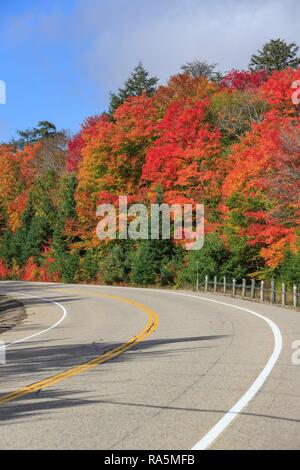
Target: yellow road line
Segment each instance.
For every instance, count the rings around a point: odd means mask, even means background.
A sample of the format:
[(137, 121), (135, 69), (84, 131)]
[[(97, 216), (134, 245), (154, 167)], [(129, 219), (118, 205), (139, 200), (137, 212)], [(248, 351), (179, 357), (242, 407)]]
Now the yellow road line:
[[(148, 316), (148, 322), (144, 329), (140, 331), (137, 335), (133, 337), (128, 341), (117, 347), (100, 355), (89, 361), (71, 368), (67, 370), (55, 375), (29, 385), (25, 387), (1, 396), (0, 399), (0, 405), (4, 404), (28, 394), (35, 392), (39, 390), (50, 386), (61, 381), (86, 371), (98, 365), (108, 361), (122, 354), (154, 332), (159, 323), (158, 316), (154, 310), (141, 303), (125, 298), (117, 296), (105, 294), (97, 294), (96, 297), (100, 297), (117, 300), (128, 304), (132, 305), (143, 312)], [(74, 290), (69, 290), (66, 292), (77, 292)]]

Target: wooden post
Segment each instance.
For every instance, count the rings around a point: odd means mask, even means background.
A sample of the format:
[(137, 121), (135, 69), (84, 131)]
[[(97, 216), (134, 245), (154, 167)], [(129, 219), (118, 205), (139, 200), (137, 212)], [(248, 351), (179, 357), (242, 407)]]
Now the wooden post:
[(260, 289), (260, 301), (263, 302), (264, 300), (264, 282), (262, 279)]
[(251, 299), (254, 299), (255, 297), (255, 281), (253, 278), (251, 281)]
[(233, 278), (233, 284), (232, 288), (233, 296), (237, 295), (236, 294), (236, 280), (237, 279)]
[(297, 285), (293, 285), (293, 307), (296, 308), (297, 306)]
[(214, 276), (214, 292), (217, 292), (217, 276)]
[(272, 279), (271, 282), (271, 292), (270, 301), (272, 304), (276, 302), (276, 298), (275, 283), (274, 279)]
[(206, 275), (205, 278), (205, 291), (208, 291), (208, 275)]
[(223, 291), (226, 296), (226, 276), (224, 276), (223, 279)]
[(285, 283), (282, 283), (281, 295), (282, 299), (282, 305), (285, 306), (286, 306), (286, 287)]
[(244, 279), (242, 279), (242, 297), (245, 297), (246, 295), (246, 280)]

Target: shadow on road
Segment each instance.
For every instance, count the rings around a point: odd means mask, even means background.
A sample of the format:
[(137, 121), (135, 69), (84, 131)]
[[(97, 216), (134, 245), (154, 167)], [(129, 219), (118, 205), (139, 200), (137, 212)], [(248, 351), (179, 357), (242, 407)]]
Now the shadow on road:
[[(85, 363), (109, 350), (116, 348), (122, 343), (97, 342), (84, 344), (73, 344), (61, 346), (51, 345), (51, 340), (38, 342), (26, 343), (26, 347), (15, 347), (7, 352), (7, 364), (0, 367), (0, 390), (8, 383), (10, 376), (22, 383), (21, 387), (33, 382), (23, 383), (23, 377), (36, 377), (40, 380), (64, 371), (74, 366)], [(15, 416), (28, 417), (43, 410), (51, 410), (58, 408), (76, 406), (91, 402), (91, 400), (79, 399), (73, 399), (74, 391), (64, 392), (62, 398), (61, 391), (46, 388), (41, 390), (40, 397), (33, 393), (5, 405), (0, 405), (0, 421), (12, 420)], [(217, 347), (202, 344), (211, 341), (226, 338), (226, 335), (200, 336), (180, 338), (170, 338), (145, 341), (137, 344), (130, 350), (114, 359), (113, 362), (132, 361), (138, 359), (143, 360), (148, 357), (159, 356), (172, 356), (195, 349), (211, 347)], [(101, 374), (101, 364), (85, 374)], [(174, 345), (174, 348), (165, 348), (166, 345)], [(178, 344), (187, 346), (178, 348)], [(73, 380), (69, 377), (68, 381)]]
[[(55, 340), (34, 339), (21, 344), (17, 344), (7, 351), (7, 364), (0, 367), (0, 389), (4, 390), (11, 378), (15, 382), (20, 383), (20, 387), (28, 385), (34, 381), (38, 381), (59, 373), (78, 365), (83, 364), (106, 352), (116, 348), (122, 344), (121, 342), (105, 342), (100, 337), (93, 342), (88, 342), (84, 337), (81, 343), (73, 344), (67, 337), (63, 340), (68, 344), (57, 345)], [(7, 404), (0, 405), (0, 423), (17, 419), (29, 418), (33, 415), (37, 415), (41, 412), (51, 412), (56, 409), (68, 408), (97, 402), (103, 405), (110, 403), (119, 405), (123, 403), (104, 401), (100, 391), (97, 397), (86, 398), (86, 392), (59, 390), (54, 387), (42, 389), (40, 393), (29, 394)], [(158, 357), (165, 357), (176, 361), (176, 356), (198, 349), (216, 348), (225, 344), (221, 341), (231, 335), (213, 335), (205, 336), (198, 336), (148, 339), (136, 344), (128, 351), (114, 359), (113, 362), (119, 362), (151, 359)], [(7, 291), (18, 293), (28, 293), (28, 297), (21, 298), (24, 305), (29, 306), (49, 304), (47, 300), (33, 297), (32, 292), (36, 288), (39, 295), (43, 295), (39, 290), (51, 287), (57, 288), (63, 285), (49, 285), (45, 283), (39, 287), (25, 283), (13, 282), (0, 284), (0, 293)], [(47, 292), (46, 297), (56, 302), (68, 303), (83, 300), (85, 297), (50, 296)], [(100, 365), (85, 373), (87, 374), (106, 373)], [(137, 404), (127, 404), (133, 406), (144, 406)], [(71, 387), (71, 377), (67, 380)], [(40, 329), (38, 324), (35, 329)], [(20, 332), (22, 327), (18, 327)], [(111, 362), (109, 367), (113, 367)]]
[(71, 408), (77, 406), (82, 406), (98, 402), (96, 400), (83, 398), (84, 393), (80, 391), (74, 391), (51, 389), (43, 389), (40, 393), (36, 392), (29, 395), (26, 395), (19, 399), (6, 404), (0, 405), (0, 426), (6, 424), (15, 424), (34, 417), (36, 419), (49, 419), (49, 415), (56, 410)]

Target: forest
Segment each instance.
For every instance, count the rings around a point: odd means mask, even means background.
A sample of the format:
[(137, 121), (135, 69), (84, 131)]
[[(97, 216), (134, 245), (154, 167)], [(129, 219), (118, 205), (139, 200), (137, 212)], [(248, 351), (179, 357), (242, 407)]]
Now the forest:
[[(99, 283), (122, 285), (147, 285), (186, 287), (194, 284), (197, 264), (202, 280), (205, 275), (266, 280), (273, 278), (288, 285), (300, 283), (300, 63), (297, 44), (275, 39), (265, 44), (262, 49), (251, 56), (248, 70), (217, 71), (217, 65), (198, 60), (183, 65), (179, 73), (170, 77), (167, 83), (159, 85), (159, 79), (150, 75), (140, 62), (120, 89), (111, 95), (108, 111), (85, 118), (78, 133), (72, 135), (46, 120), (29, 129), (20, 131), (13, 140), (0, 143), (0, 279), (21, 279), (29, 281)], [(200, 251), (187, 251), (181, 244), (171, 240), (99, 240), (96, 235), (96, 206), (104, 202), (115, 204), (119, 195), (127, 195), (130, 202), (140, 202), (148, 205), (154, 201), (170, 203), (200, 203), (205, 205), (205, 244)]]

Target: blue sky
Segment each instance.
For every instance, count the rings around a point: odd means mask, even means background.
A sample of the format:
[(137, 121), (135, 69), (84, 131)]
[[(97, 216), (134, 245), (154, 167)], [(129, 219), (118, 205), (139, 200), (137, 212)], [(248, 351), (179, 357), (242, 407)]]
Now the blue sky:
[(107, 108), (109, 90), (115, 91), (122, 84), (138, 61), (142, 60), (147, 69), (164, 83), (170, 75), (179, 71), (182, 64), (197, 58), (219, 63), (220, 70), (247, 67), (250, 56), (269, 39), (279, 37), (300, 43), (299, 25), (300, 4), (298, 0), (188, 0), (25, 0), (0, 0), (0, 79), (5, 81), (7, 88), (7, 105), (0, 105), (0, 141), (4, 141), (15, 135), (16, 130), (34, 126), (40, 120), (47, 119), (55, 123), (57, 127), (76, 132), (85, 117), (99, 113)]

